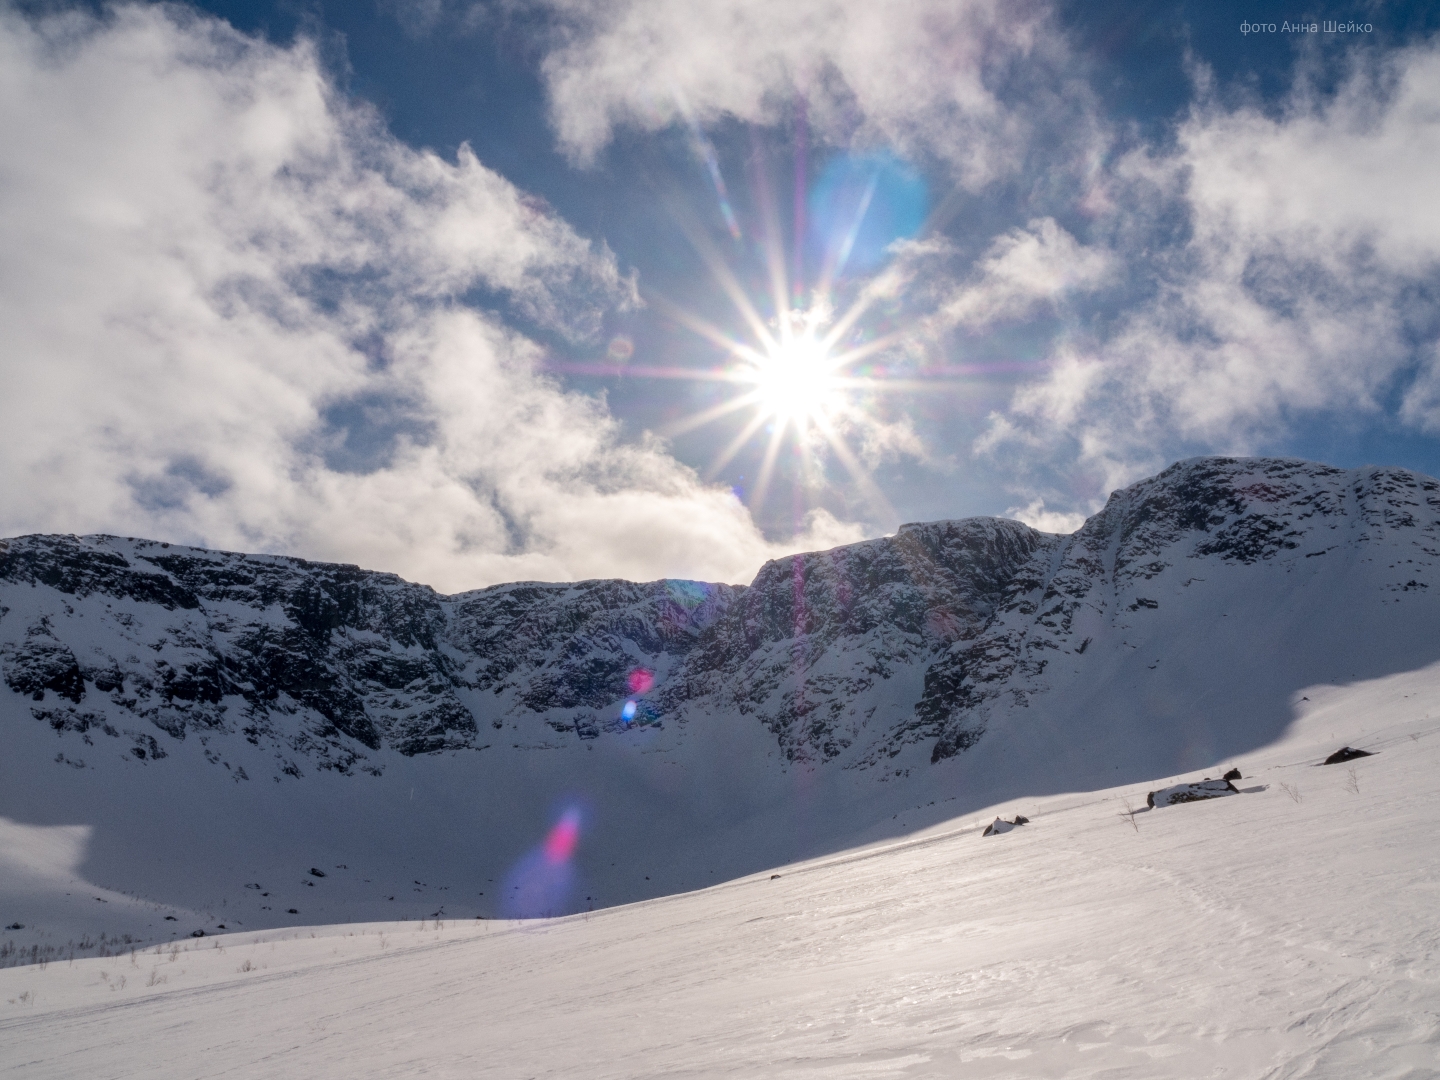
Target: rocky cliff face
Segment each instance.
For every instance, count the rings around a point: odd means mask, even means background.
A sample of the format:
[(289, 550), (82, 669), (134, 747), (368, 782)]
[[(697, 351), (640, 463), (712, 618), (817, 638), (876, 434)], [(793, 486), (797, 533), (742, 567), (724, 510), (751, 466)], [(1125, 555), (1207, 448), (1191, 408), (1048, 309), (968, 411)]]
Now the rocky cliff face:
[[(1050, 662), (1079, 655), (1104, 634), (1143, 636), (1143, 623), (1171, 604), (1184, 609), (1190, 587), (1201, 582), (1220, 584), (1238, 568), (1268, 564), (1273, 571), (1266, 583), (1278, 604), (1295, 583), (1286, 579), (1298, 569), (1340, 587), (1342, 562), (1385, 560), (1386, 566), (1365, 593), (1428, 595), (1436, 558), (1440, 558), (1440, 481), (1405, 470), (1376, 468), (1348, 471), (1296, 460), (1208, 458), (1178, 463), (1156, 476), (1114, 493), (1104, 508), (1073, 535), (1058, 539), (1014, 577), (984, 633), (951, 647), (926, 673), (924, 694), (916, 706), (917, 719), (937, 736), (931, 760), (940, 760), (975, 744), (997, 704), (1025, 702), (1051, 688), (1045, 672)], [(1198, 617), (1192, 631), (1198, 635), (1224, 630)], [(1313, 627), (1316, 639), (1345, 628)]]
[[(0, 559), (0, 652), (9, 689), (33, 699), (32, 714), (58, 728), (130, 739), (137, 758), (164, 756), (164, 738), (183, 739), (190, 733), (231, 733), (275, 748), (281, 771), (297, 775), (308, 765), (345, 771), (380, 768), (375, 752), (387, 746), (407, 755), (484, 746), (511, 714), (545, 720), (574, 733), (578, 711), (607, 705), (626, 695), (630, 671), (667, 671), (732, 599), (733, 588), (684, 582), (583, 582), (571, 586), (522, 582), (447, 598), (391, 575), (303, 560), (213, 552), (116, 537), (28, 536), (9, 541)], [(581, 720), (582, 733), (598, 733), (598, 724)]]
[(925, 668), (954, 643), (974, 639), (987, 627), (1018, 574), (1057, 541), (1011, 520), (979, 518), (901, 527), (894, 537), (772, 561), (705, 632), (660, 696), (667, 711), (690, 703), (758, 718), (774, 735), (788, 760), (819, 761), (845, 756), (848, 766), (870, 767), (904, 743), (929, 737), (913, 710)]
[(1047, 665), (1153, 614), (1179, 589), (1237, 566), (1322, 567), (1326, 558), (1386, 541), (1396, 591), (1421, 594), (1440, 546), (1440, 484), (1400, 469), (1339, 470), (1300, 461), (1213, 458), (1188, 461), (1120, 492), (1073, 537), (1047, 536), (1014, 521), (984, 518), (904, 526), (892, 537), (768, 563), (748, 588), (683, 581), (508, 584), (448, 597), (388, 574), (295, 559), (214, 552), (117, 537), (26, 536), (7, 541), (0, 553), (0, 659), (6, 684), (36, 720), (92, 740), (116, 739), (139, 761), (163, 757), (176, 739), (201, 738), (221, 768), (227, 737), (273, 749), (277, 775), (319, 769), (379, 772), (387, 754), (553, 746), (570, 740), (623, 739), (634, 730), (732, 715), (766, 726), (784, 759), (864, 771), (882, 764), (907, 744), (927, 743), (936, 762), (976, 744), (995, 712), (1048, 692)]

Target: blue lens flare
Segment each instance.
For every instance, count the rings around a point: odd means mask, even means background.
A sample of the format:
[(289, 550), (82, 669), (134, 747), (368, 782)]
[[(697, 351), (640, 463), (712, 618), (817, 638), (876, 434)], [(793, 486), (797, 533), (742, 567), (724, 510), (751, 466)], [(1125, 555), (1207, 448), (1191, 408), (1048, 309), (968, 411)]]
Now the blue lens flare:
[(866, 155), (842, 155), (829, 162), (810, 190), (808, 202), (811, 243), (818, 249), (827, 277), (839, 277), (847, 270), (862, 271), (874, 268), (885, 259), (888, 247), (897, 240), (915, 236), (923, 226), (929, 209), (928, 186), (918, 171), (889, 152)]

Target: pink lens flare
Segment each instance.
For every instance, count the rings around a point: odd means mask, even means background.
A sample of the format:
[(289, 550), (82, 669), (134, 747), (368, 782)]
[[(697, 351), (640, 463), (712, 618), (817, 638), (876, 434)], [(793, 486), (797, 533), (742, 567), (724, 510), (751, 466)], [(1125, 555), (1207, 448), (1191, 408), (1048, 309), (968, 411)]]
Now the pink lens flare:
[(654, 684), (654, 672), (643, 668), (635, 668), (628, 674), (628, 684), (631, 694), (642, 694), (649, 690)]
[(559, 822), (551, 829), (544, 843), (544, 854), (547, 861), (552, 864), (558, 864), (566, 861), (572, 856), (578, 841), (580, 824), (578, 811), (572, 809), (566, 811)]

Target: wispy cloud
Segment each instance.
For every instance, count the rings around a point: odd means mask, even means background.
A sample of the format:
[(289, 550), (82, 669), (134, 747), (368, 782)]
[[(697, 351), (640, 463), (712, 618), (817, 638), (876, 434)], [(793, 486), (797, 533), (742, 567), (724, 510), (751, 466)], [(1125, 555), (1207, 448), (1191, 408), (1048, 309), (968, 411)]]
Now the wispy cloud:
[[(1357, 53), (1337, 90), (1323, 94), (1304, 76), (1279, 106), (1226, 105), (1206, 90), (1179, 128), (1173, 150), (1138, 149), (1115, 165), (1106, 182), (1129, 221), (1113, 227), (1114, 258), (1129, 267), (1127, 290), (1115, 296), (1120, 313), (1103, 333), (1058, 344), (1046, 375), (1021, 387), (981, 443), (982, 450), (1010, 449), (1029, 460), (1077, 461), (1108, 486), (1119, 485), (1174, 455), (1202, 451), (1247, 452), (1281, 436), (1297, 416), (1388, 416), (1426, 430), (1440, 430), (1440, 381), (1435, 374), (1440, 217), (1431, 189), (1440, 163), (1440, 47), (1433, 43), (1389, 54)], [(1177, 221), (1185, 227), (1180, 242), (1168, 241)]]
[(928, 278), (931, 309), (919, 322), (919, 334), (939, 337), (955, 330), (979, 332), (1000, 321), (1018, 321), (1041, 313), (1058, 311), (1071, 297), (1099, 290), (1115, 274), (1117, 260), (1114, 252), (1103, 246), (1083, 246), (1051, 217), (1044, 217), (995, 237), (981, 256), (959, 271), (954, 268), (965, 261), (951, 243), (939, 238), (899, 247), (894, 272), (910, 279)]
[(178, 8), (120, 6), (98, 19), (74, 13), (37, 21), (0, 8), (0, 136), (6, 148), (0, 219), (0, 317), (7, 334), (0, 412), (0, 532), (106, 530), (360, 562), (454, 589), (514, 578), (687, 575), (745, 581), (763, 559), (798, 546), (822, 546), (857, 538), (858, 530), (818, 515), (793, 545), (769, 545), (730, 491), (705, 486), (657, 442), (627, 440), (600, 400), (567, 392), (538, 372), (542, 348), (514, 328), (526, 324), (572, 339), (594, 331), (604, 310), (634, 303), (634, 286), (609, 255), (462, 149), (453, 162), (399, 144), (369, 111), (344, 101), (330, 85), (308, 43), (280, 49)]

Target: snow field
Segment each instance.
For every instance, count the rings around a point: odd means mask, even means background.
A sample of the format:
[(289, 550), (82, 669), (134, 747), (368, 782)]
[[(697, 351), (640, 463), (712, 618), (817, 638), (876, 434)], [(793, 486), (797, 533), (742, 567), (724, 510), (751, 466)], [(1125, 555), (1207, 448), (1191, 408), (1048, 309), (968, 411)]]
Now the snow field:
[[(0, 970), (0, 1073), (29, 1077), (908, 1077), (1426, 1077), (1440, 1074), (1440, 710), (1440, 665), (1347, 687), (1313, 687), (1297, 698), (1300, 717), (1277, 743), (1239, 759), (1241, 795), (1146, 812), (1144, 785), (1007, 802), (914, 835), (698, 891), (556, 920), (345, 925), (222, 935), (115, 957)], [(1349, 765), (1313, 766), (1342, 742), (1379, 752)], [(999, 837), (979, 838), (985, 823), (1021, 811), (1032, 823)], [(1149, 789), (1199, 775), (1155, 779)]]

